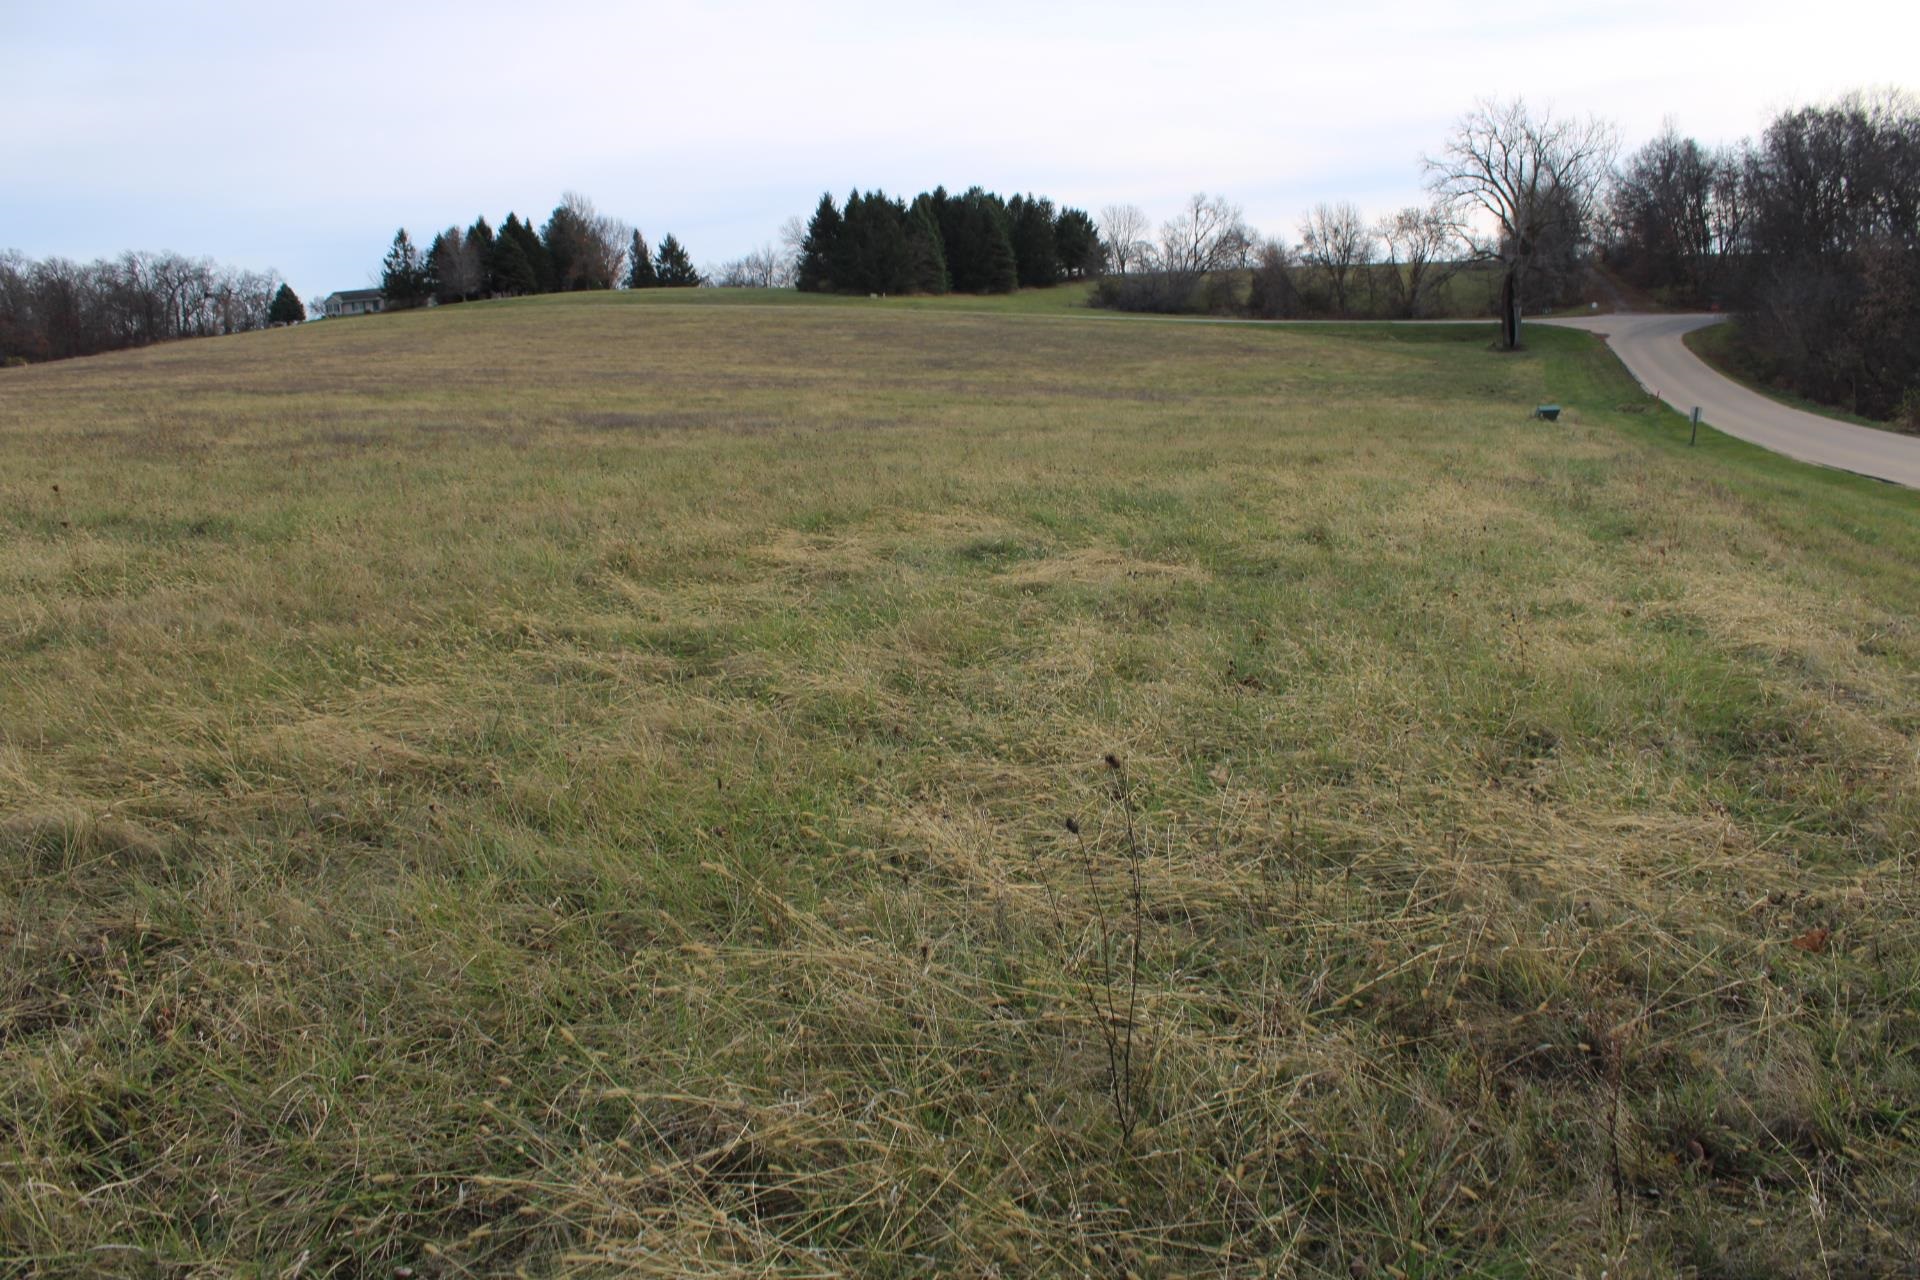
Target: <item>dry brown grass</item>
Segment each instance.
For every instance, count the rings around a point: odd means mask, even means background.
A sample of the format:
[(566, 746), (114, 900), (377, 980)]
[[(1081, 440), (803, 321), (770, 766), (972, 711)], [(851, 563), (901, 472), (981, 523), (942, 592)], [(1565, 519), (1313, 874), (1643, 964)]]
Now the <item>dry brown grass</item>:
[[(0, 374), (0, 1269), (53, 1273), (861, 1275), (926, 1274), (1869, 1275), (1920, 1266), (1916, 745), (1920, 745), (1920, 533), (1911, 494), (1778, 462), (1716, 437), (1689, 453), (1587, 338), (1556, 332), (1516, 359), (1461, 331), (1288, 331), (864, 308), (546, 303), (345, 321)], [(1102, 1083), (1100, 928), (1131, 919), (1125, 822), (1103, 756), (1124, 761), (1141, 849), (1140, 1126), (1126, 1142)], [(1572, 406), (1560, 429), (1526, 419), (1543, 397)]]

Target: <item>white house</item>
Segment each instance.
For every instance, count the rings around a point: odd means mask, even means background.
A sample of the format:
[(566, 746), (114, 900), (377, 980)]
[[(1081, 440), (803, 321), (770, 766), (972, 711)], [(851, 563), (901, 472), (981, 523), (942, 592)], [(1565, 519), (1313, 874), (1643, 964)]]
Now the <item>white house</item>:
[(348, 316), (375, 313), (384, 310), (384, 297), (381, 290), (370, 288), (338, 291), (325, 298), (323, 302), (324, 312), (327, 317)]

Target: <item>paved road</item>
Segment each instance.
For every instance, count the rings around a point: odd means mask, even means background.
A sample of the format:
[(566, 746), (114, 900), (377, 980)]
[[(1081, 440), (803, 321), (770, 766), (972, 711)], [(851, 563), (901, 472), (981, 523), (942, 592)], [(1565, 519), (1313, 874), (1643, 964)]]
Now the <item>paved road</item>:
[(1647, 388), (1683, 414), (1700, 405), (1703, 421), (1723, 432), (1796, 459), (1846, 470), (1911, 487), (1920, 487), (1920, 439), (1863, 427), (1790, 408), (1725, 378), (1696, 357), (1682, 342), (1682, 334), (1723, 319), (1713, 314), (1625, 314), (1533, 320), (1601, 333), (1631, 373)]

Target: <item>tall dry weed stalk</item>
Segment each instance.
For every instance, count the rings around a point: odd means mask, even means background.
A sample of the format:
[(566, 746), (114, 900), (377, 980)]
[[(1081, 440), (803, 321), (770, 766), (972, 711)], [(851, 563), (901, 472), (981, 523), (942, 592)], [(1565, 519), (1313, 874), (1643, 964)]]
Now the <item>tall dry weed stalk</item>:
[[(1129, 1145), (1142, 1117), (1147, 1073), (1138, 1058), (1140, 985), (1143, 970), (1146, 910), (1143, 876), (1145, 848), (1138, 826), (1135, 801), (1126, 768), (1117, 756), (1110, 753), (1103, 759), (1111, 778), (1109, 796), (1120, 811), (1128, 879), (1126, 902), (1116, 910), (1100, 887), (1097, 854), (1076, 817), (1065, 819), (1066, 830), (1074, 836), (1096, 926), (1097, 942), (1091, 962), (1078, 965), (1081, 974), (1077, 992), (1101, 1038), (1105, 1061), (1104, 1084), (1124, 1145)], [(1065, 914), (1056, 892), (1042, 875), (1064, 963), (1074, 968), (1077, 950), (1069, 938)]]

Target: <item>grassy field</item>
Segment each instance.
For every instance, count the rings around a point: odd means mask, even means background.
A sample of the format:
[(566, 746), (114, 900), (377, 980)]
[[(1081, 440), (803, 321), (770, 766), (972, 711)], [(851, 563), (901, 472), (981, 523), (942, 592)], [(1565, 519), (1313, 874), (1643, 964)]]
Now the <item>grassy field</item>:
[(582, 294), (548, 294), (509, 302), (515, 308), (535, 307), (624, 306), (708, 307), (769, 306), (810, 308), (841, 308), (884, 312), (909, 311), (968, 312), (1025, 315), (1086, 315), (1093, 281), (1083, 279), (1045, 288), (1022, 289), (1006, 294), (907, 295), (884, 297), (807, 294), (791, 289), (723, 288), (674, 289), (635, 293), (623, 291)]
[[(217, 339), (0, 373), (0, 1273), (324, 1276), (642, 1275), (1815, 1276), (1911, 1274), (1920, 1264), (1920, 574), (1920, 498), (1783, 461), (1659, 412), (1589, 336), (1533, 328), (1529, 353), (1498, 356), (1478, 328), (1258, 328), (860, 304), (729, 306), (696, 296), (486, 304)], [(1557, 427), (1527, 418), (1546, 399), (1568, 406)]]

